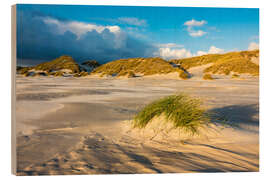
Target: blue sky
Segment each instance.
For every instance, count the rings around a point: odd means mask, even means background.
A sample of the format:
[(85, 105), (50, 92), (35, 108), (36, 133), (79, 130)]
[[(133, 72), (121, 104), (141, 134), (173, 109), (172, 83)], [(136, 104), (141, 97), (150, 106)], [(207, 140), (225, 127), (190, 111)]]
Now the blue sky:
[(104, 62), (120, 58), (139, 57), (159, 56), (165, 59), (182, 58), (212, 53), (221, 53), (233, 51), (257, 49), (259, 41), (259, 9), (235, 8), (198, 8), (176, 7), (161, 7), (93, 6), (43, 5), (17, 5), (17, 39), (18, 57), (23, 65), (23, 61), (34, 63), (39, 61), (52, 59), (63, 54), (72, 55), (77, 61), (82, 61), (88, 59), (94, 59)]

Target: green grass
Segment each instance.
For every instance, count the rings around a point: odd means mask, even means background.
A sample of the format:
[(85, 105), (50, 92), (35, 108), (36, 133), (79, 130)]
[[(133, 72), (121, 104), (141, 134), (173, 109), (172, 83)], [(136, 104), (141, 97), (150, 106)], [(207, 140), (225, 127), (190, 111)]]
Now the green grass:
[(210, 75), (212, 74), (204, 74), (203, 79), (206, 80), (214, 80), (214, 78)]
[(211, 123), (211, 119), (212, 115), (205, 110), (202, 106), (202, 101), (197, 98), (193, 98), (188, 95), (181, 93), (182, 94), (173, 95), (159, 99), (145, 106), (135, 117), (133, 121), (133, 127), (138, 128), (143, 128), (147, 126), (154, 118), (163, 115), (165, 116), (165, 121), (173, 123), (174, 128), (182, 130), (187, 133), (192, 135), (199, 134), (199, 129)]

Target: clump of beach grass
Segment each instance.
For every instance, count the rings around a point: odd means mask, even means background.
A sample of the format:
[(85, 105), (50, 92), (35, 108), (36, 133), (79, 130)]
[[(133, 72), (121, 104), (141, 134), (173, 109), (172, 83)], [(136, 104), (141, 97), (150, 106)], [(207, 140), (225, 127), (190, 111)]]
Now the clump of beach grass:
[(239, 78), (241, 76), (238, 74), (234, 74), (233, 73), (232, 78)]
[(179, 72), (179, 77), (184, 80), (188, 79), (189, 77), (189, 76), (186, 72), (182, 71)]
[(214, 78), (210, 75), (212, 74), (204, 74), (203, 79), (206, 80), (214, 80)]
[(186, 133), (190, 135), (200, 135), (200, 129), (207, 127), (209, 124), (218, 122), (219, 120), (222, 121), (225, 119), (220, 118), (214, 114), (207, 111), (202, 105), (202, 100), (198, 98), (194, 98), (188, 95), (183, 93), (179, 93), (179, 94), (168, 96), (155, 101), (145, 106), (134, 118), (132, 122), (134, 128), (139, 128), (141, 129), (146, 127), (154, 119), (162, 116), (166, 123), (172, 123), (174, 129), (178, 129), (182, 132)]

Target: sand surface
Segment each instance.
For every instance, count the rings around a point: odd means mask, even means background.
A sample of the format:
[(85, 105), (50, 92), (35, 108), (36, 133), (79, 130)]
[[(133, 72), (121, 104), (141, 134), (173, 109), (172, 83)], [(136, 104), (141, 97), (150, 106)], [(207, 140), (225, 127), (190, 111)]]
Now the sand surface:
[[(130, 79), (98, 78), (30, 77), (17, 76), (16, 128), (17, 140), (17, 167), (18, 175), (79, 174), (130, 173), (211, 172), (259, 171), (259, 79), (241, 80), (220, 79), (212, 81), (206, 81), (197, 79), (189, 80), (138, 78)], [(234, 128), (220, 129), (218, 133), (205, 132), (205, 136), (179, 139), (168, 137), (159, 137), (151, 139), (149, 135), (137, 130), (130, 129), (129, 123), (135, 113), (144, 105), (156, 99), (178, 92), (186, 92), (205, 100), (205, 106), (212, 111), (224, 114), (238, 126)]]

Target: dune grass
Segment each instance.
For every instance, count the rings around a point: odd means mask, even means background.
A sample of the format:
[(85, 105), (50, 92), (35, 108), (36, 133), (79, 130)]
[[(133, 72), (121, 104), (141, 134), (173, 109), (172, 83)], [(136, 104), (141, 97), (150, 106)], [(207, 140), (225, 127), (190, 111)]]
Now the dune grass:
[(204, 70), (205, 73), (219, 74), (223, 74), (228, 75), (231, 73), (237, 73), (241, 74), (245, 73), (250, 74), (254, 76), (259, 76), (259, 66), (250, 60), (254, 57), (259, 57), (259, 50), (256, 50), (252, 51), (230, 52), (229, 53), (221, 54), (211, 54), (200, 56), (188, 58), (180, 59), (174, 59), (169, 61), (169, 62), (180, 65), (183, 68), (188, 71), (190, 68), (212, 63), (212, 65)]
[(177, 67), (173, 67), (169, 62), (164, 60), (164, 59), (158, 57), (154, 57), (152, 58), (136, 58), (122, 59), (109, 62), (98, 67), (93, 71), (92, 70), (92, 74), (100, 74), (101, 76), (108, 75), (110, 76), (115, 75), (118, 77), (122, 76), (126, 76), (131, 74), (131, 71), (134, 75), (136, 74), (140, 74), (145, 76), (149, 75), (160, 74), (166, 74), (176, 72), (180, 73), (183, 71)]
[(234, 74), (233, 73), (232, 78), (239, 78), (241, 76), (238, 74)]
[(186, 72), (182, 71), (180, 72), (179, 73), (179, 77), (184, 80), (188, 79), (189, 77), (189, 76)]
[(223, 56), (219, 54), (210, 54), (208, 55), (198, 56), (189, 58), (179, 59), (173, 59), (169, 61), (169, 62), (177, 64), (180, 64), (182, 68), (184, 68), (186, 70), (190, 69), (190, 68), (207, 64), (215, 62), (221, 57)]
[(212, 74), (204, 74), (203, 79), (206, 80), (214, 80), (214, 78), (210, 75)]
[(79, 66), (74, 59), (70, 56), (67, 56), (65, 55), (48, 62), (42, 63), (34, 67), (37, 70), (47, 71), (48, 72), (53, 70), (56, 71), (63, 69), (68, 69), (72, 71), (72, 73), (79, 73), (80, 71)]
[(181, 93), (174, 95), (168, 96), (155, 101), (147, 105), (134, 117), (133, 124), (133, 128), (145, 128), (154, 118), (159, 116), (164, 115), (165, 121), (173, 123), (174, 128), (182, 130), (187, 133), (192, 135), (199, 134), (199, 129), (206, 126), (211, 122), (213, 117), (212, 114), (207, 112), (202, 106), (202, 101), (197, 98), (193, 98), (186, 94)]
[(205, 69), (204, 72), (210, 72), (216, 74), (223, 74), (228, 75), (233, 72), (241, 74), (247, 73), (252, 75), (257, 76), (259, 75), (259, 67), (258, 65), (253, 63), (249, 60), (246, 59), (242, 57), (237, 58), (225, 59), (219, 61), (213, 65)]

